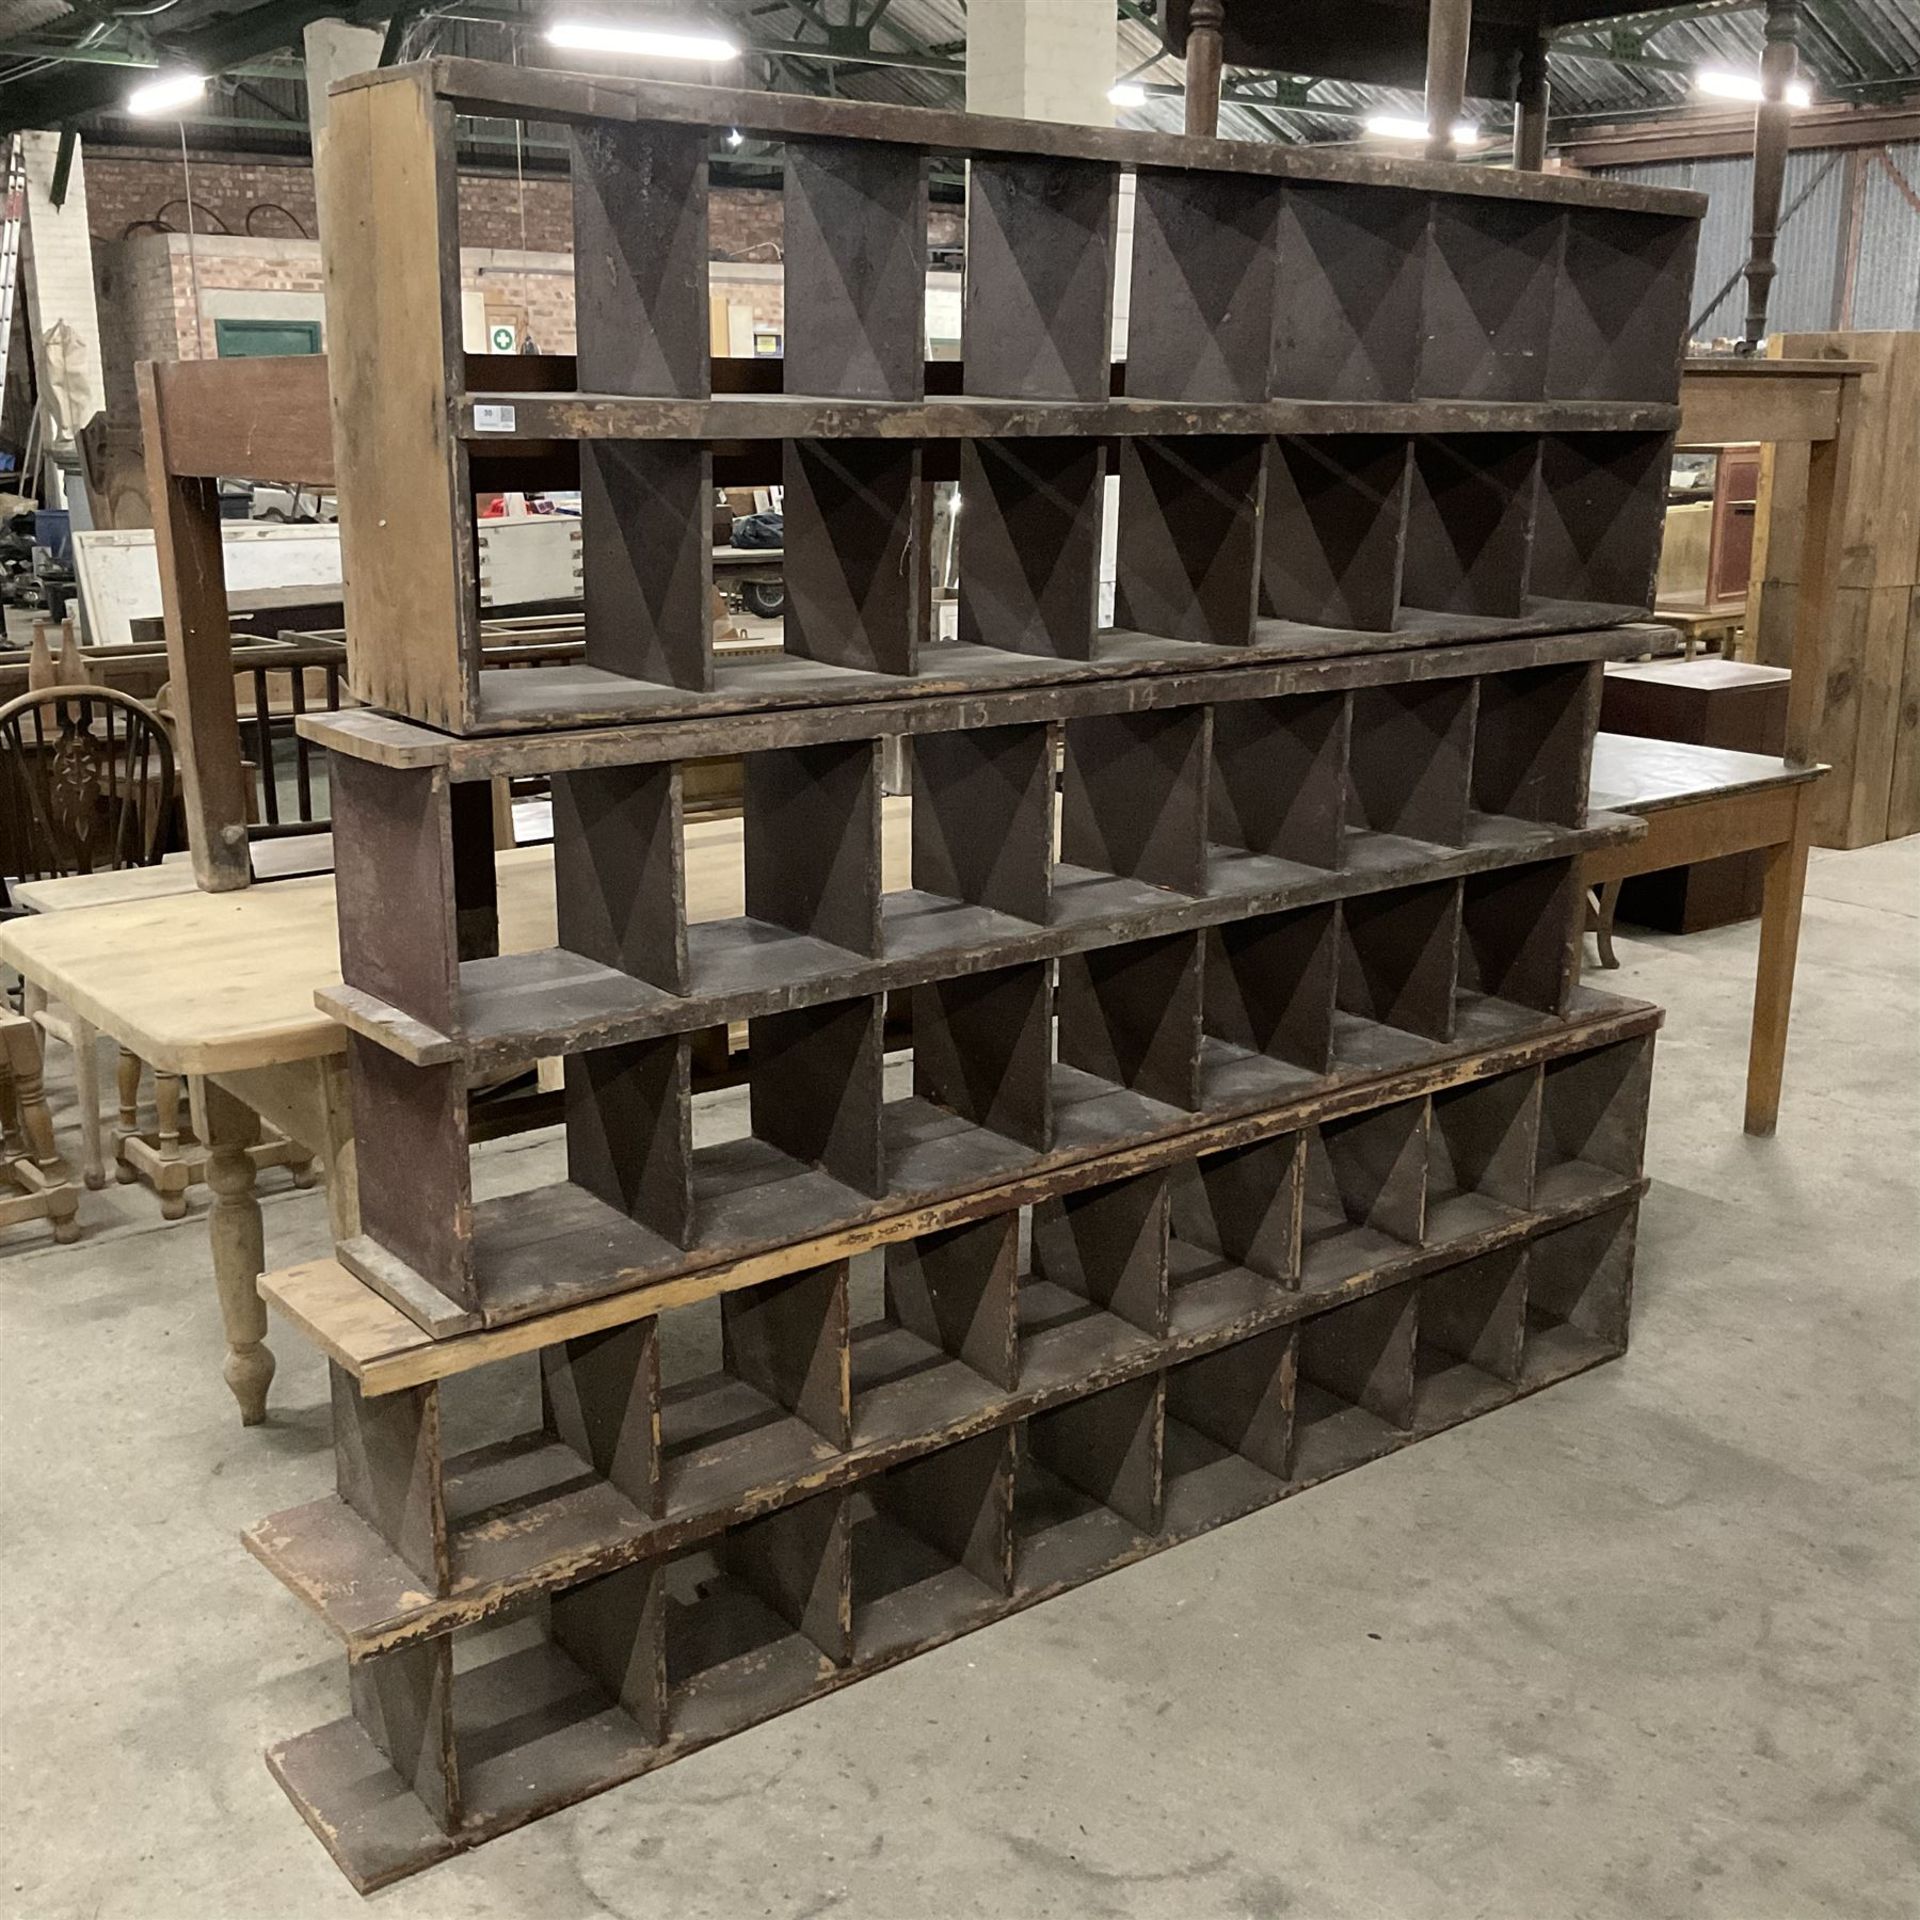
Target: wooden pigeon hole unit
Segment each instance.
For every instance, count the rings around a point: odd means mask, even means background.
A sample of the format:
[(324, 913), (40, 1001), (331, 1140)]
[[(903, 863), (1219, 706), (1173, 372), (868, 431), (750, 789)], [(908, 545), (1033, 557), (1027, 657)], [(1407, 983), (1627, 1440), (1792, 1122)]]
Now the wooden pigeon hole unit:
[[(1650, 606), (1698, 216), (1698, 196), (1615, 183), (437, 60), (342, 82), (329, 126), (329, 337), (354, 693), (373, 706), (467, 734), (1183, 671), (1199, 654), (1268, 659), (1597, 626)], [(562, 125), (571, 143), (578, 355), (572, 364), (462, 355), (453, 125), (459, 112)], [(474, 485), (579, 485), (583, 498), (584, 663), (517, 672), (481, 671), (472, 509)], [(785, 391), (716, 393), (707, 349), (708, 147), (730, 127), (778, 143), (784, 156)], [(781, 657), (721, 665), (710, 642), (710, 491), (715, 463), (757, 453), (786, 485), (786, 633)], [(969, 253), (959, 391), (930, 392), (923, 345), (929, 155), (971, 161)], [(960, 645), (929, 644), (919, 512), (925, 479), (962, 479)], [(1121, 380), (1107, 362), (1121, 172), (1136, 175), (1129, 358)], [(1120, 475), (1116, 627), (1096, 626), (1101, 501), (1108, 472)]]
[(1598, 997), (1530, 1039), (1406, 1070), (896, 1218), (867, 1233), (807, 1241), (680, 1286), (616, 1295), (601, 1310), (360, 1358), (344, 1330), (365, 1322), (364, 1293), (337, 1266), (268, 1283), (331, 1352), (339, 1494), (263, 1520), (247, 1545), (346, 1645), (350, 1713), (269, 1752), (273, 1772), (356, 1886), (370, 1890), (994, 1620), (1604, 1361), (1625, 1349), (1654, 1009)]
[[(346, 1642), (349, 1716), (273, 1750), (275, 1774), (356, 1885), (373, 1888), (856, 1678), (1622, 1351), (1656, 1010), (1577, 987), (1581, 858), (1639, 830), (1585, 806), (1602, 661), (1663, 647), (1646, 626), (1697, 200), (1583, 182), (439, 62), (343, 85), (332, 101), (332, 365), (356, 690), (378, 707), (302, 721), (332, 752), (343, 984), (326, 1002), (350, 1027), (363, 1229), (329, 1261), (264, 1284), (333, 1360), (338, 1495), (262, 1522), (248, 1544)], [(464, 388), (453, 271), (451, 117), (471, 110), (566, 124), (573, 139), (581, 392)], [(585, 508), (586, 666), (482, 675), (472, 626), (470, 491), (483, 472), (578, 473)], [(705, 337), (706, 148), (728, 126), (786, 142), (787, 392), (711, 394)], [(777, 441), (785, 468), (789, 610), (783, 658), (716, 666), (705, 643), (706, 493), (715, 457)], [(476, 1199), (464, 1130), (467, 1082), (564, 1056), (568, 1180), (503, 1199)], [(558, 944), (499, 953), (487, 783), (521, 773), (553, 779)], [(973, 160), (963, 388), (930, 396), (920, 341), (927, 154)], [(689, 923), (683, 767), (718, 754), (742, 760), (741, 916)], [(926, 634), (914, 503), (930, 471), (964, 480), (959, 641)], [(747, 1026), (748, 1100), (731, 1138), (695, 1121), (693, 1036), (733, 1022)], [(1116, 182), (1139, 174), (1131, 360), (1120, 383), (1107, 363)], [(912, 787), (909, 885), (886, 884), (880, 743), (904, 737)], [(1119, 625), (1095, 628), (1100, 499), (1119, 470)]]

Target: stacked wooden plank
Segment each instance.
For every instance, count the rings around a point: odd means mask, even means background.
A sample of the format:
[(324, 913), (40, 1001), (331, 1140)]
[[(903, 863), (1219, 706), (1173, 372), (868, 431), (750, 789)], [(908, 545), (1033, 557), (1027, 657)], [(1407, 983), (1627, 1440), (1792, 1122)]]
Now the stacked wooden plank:
[[(375, 1886), (967, 1630), (1606, 1358), (1624, 1347), (1654, 1011), (1577, 987), (1580, 856), (1636, 829), (1585, 807), (1602, 661), (1648, 650), (1650, 597), (1697, 201), (1587, 183), (436, 62), (335, 94), (330, 202), (366, 210), (330, 263), (333, 368), (356, 689), (381, 708), (308, 723), (332, 750), (344, 985), (329, 1002), (351, 1029), (363, 1229), (324, 1265), (268, 1285), (333, 1360), (339, 1495), (262, 1522), (249, 1544), (348, 1646), (350, 1714), (272, 1754), (276, 1774), (357, 1885)], [(562, 121), (573, 127), (580, 364), (511, 393), (457, 353), (450, 118), (456, 108)], [(483, 672), (470, 586), (469, 494), (502, 471), (553, 473), (574, 461), (585, 501), (585, 661)], [(705, 349), (705, 155), (728, 127), (785, 142), (788, 356), (782, 393), (713, 393)], [(707, 488), (743, 447), (785, 473), (789, 617), (779, 658), (716, 663), (705, 641)], [(553, 1054), (566, 1057), (567, 1181), (505, 1199), (476, 1198), (464, 1125), (470, 1083)], [(553, 780), (559, 945), (539, 955), (498, 954), (487, 788), (516, 772)], [(973, 162), (965, 388), (929, 396), (920, 345), (928, 152)], [(736, 915), (690, 918), (683, 769), (720, 753), (744, 766)], [(959, 640), (929, 631), (922, 531), (926, 480), (962, 476)], [(689, 1091), (697, 1036), (745, 1026), (747, 1097), (722, 1137)], [(1119, 384), (1106, 364), (1120, 170), (1138, 178), (1131, 358)], [(885, 861), (880, 743), (900, 738), (912, 778), (907, 871)], [(1118, 627), (1096, 625), (1097, 537), (1108, 464), (1120, 474)], [(473, 1374), (507, 1430), (450, 1436), (443, 1383)], [(517, 1424), (502, 1366), (533, 1354), (540, 1396)]]
[[(1827, 625), (1815, 654), (1810, 755), (1835, 769), (1815, 800), (1815, 838), (1823, 846), (1853, 848), (1920, 831), (1920, 491), (1912, 482), (1920, 457), (1920, 335), (1904, 331), (1776, 336), (1770, 347), (1774, 354), (1805, 361), (1837, 360), (1864, 364), (1838, 485), (1837, 564)], [(1756, 569), (1755, 627), (1777, 625), (1776, 606), (1791, 607), (1800, 587), (1801, 556), (1763, 555)], [(1806, 671), (1796, 657), (1774, 662)]]

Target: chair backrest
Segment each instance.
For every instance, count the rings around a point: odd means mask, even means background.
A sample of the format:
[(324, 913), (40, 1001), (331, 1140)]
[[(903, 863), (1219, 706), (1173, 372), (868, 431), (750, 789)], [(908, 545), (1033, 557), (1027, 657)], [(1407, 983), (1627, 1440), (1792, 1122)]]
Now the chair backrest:
[(0, 874), (34, 880), (153, 864), (164, 855), (175, 798), (175, 761), (167, 733), (146, 705), (114, 689), (72, 684), (28, 692), (0, 706)]

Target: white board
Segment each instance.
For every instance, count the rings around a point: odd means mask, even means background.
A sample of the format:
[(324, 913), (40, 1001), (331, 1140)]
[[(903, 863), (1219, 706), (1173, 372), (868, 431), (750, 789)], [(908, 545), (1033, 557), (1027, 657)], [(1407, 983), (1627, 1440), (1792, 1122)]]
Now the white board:
[[(125, 646), (132, 643), (131, 621), (162, 615), (160, 584), (152, 529), (83, 531), (74, 533), (74, 567), (88, 645)], [(314, 588), (316, 600), (340, 595), (342, 574), (338, 526), (331, 523), (293, 525), (238, 521), (222, 525), (224, 564), (228, 592), (289, 587)]]

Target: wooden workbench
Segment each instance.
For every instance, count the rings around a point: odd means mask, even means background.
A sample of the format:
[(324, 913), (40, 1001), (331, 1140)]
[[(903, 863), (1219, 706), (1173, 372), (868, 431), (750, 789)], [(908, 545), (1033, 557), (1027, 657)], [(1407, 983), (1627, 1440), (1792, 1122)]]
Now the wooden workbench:
[(1770, 1135), (1777, 1124), (1810, 834), (1812, 797), (1826, 769), (1767, 756), (1677, 742), (1601, 733), (1595, 737), (1589, 805), (1646, 819), (1645, 837), (1599, 850), (1584, 861), (1584, 881), (1601, 892), (1603, 933), (1621, 881), (1638, 875), (1750, 850), (1763, 850), (1767, 855), (1744, 1125), (1749, 1134)]

